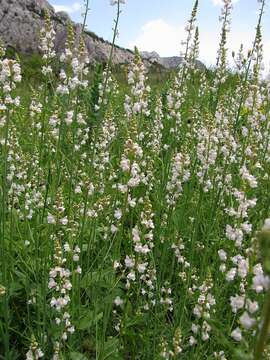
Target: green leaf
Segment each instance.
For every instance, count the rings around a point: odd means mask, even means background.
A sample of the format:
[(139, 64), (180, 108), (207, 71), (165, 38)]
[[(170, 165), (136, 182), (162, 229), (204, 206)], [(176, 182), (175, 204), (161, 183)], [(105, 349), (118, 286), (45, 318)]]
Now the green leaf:
[(89, 287), (94, 285), (97, 286), (105, 288), (109, 288), (113, 287), (114, 281), (114, 273), (113, 273), (111, 268), (101, 271), (97, 271), (88, 273), (84, 276), (81, 282), (81, 286), (83, 289), (87, 289)]
[(70, 355), (70, 360), (88, 360), (88, 358), (84, 355), (82, 353), (76, 352), (71, 352)]
[(76, 327), (80, 330), (86, 330), (90, 328), (98, 322), (103, 317), (103, 313), (97, 313), (97, 314), (93, 311), (88, 311), (86, 315), (80, 319)]
[(121, 359), (120, 355), (118, 351), (119, 347), (119, 339), (117, 338), (110, 338), (104, 345), (104, 349), (103, 353), (102, 360), (108, 359), (113, 360), (119, 360)]
[(18, 294), (23, 288), (23, 285), (18, 282), (11, 282), (9, 286), (9, 294), (10, 296), (14, 296)]

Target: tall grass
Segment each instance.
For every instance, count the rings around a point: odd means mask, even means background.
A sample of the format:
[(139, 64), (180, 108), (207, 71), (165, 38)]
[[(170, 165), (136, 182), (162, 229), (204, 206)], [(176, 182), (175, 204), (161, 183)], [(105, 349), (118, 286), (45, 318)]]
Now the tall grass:
[[(199, 32), (196, 22), (198, 4), (196, 0), (186, 28), (188, 38), (184, 44), (184, 61), (174, 76), (163, 86), (150, 87), (146, 67), (137, 50), (128, 70), (126, 84), (119, 83), (112, 74), (113, 49), (105, 71), (89, 75), (89, 60), (82, 36), (78, 42), (70, 24), (64, 53), (60, 57), (60, 70), (57, 76), (54, 66), (58, 55), (54, 51), (55, 30), (48, 15), (41, 30), (42, 76), (39, 85), (23, 92), (29, 79), (22, 76), (19, 61), (6, 58), (1, 47), (0, 74), (0, 171), (1, 175), (0, 250), (0, 358), (5, 360), (24, 359), (178, 359), (269, 359), (270, 351), (267, 335), (268, 330), (269, 248), (270, 226), (269, 222), (270, 130), (270, 85), (261, 77), (263, 56), (261, 22), (266, 1), (259, 1), (260, 14), (252, 50), (246, 54), (242, 48), (235, 56), (236, 72), (233, 78), (228, 68), (227, 40), (232, 5), (230, 0), (225, 0), (221, 16), (221, 37), (216, 66), (210, 77), (207, 69), (198, 69), (196, 64), (199, 54)], [(121, 1), (113, 1), (117, 6), (117, 18), (114, 33), (115, 42)]]

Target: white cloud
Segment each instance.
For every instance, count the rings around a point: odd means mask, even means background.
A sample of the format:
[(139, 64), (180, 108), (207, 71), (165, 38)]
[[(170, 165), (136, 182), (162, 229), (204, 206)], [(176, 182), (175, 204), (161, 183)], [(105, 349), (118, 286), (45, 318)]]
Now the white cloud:
[(72, 14), (81, 10), (81, 6), (79, 2), (76, 2), (70, 5), (60, 5), (54, 4), (52, 5), (54, 8), (56, 12), (63, 11), (69, 14)]
[[(181, 46), (181, 41), (186, 39), (186, 33), (183, 27), (171, 24), (160, 18), (152, 20), (143, 25), (135, 39), (128, 44), (128, 47), (132, 49), (136, 45), (140, 51), (155, 51), (162, 56), (174, 56), (179, 55), (180, 51), (183, 50)], [(218, 28), (214, 28), (210, 31), (205, 29), (200, 29), (200, 54), (199, 58), (207, 65), (214, 65), (216, 61), (217, 51), (219, 45), (220, 37)], [(233, 63), (231, 56), (232, 49), (236, 52), (239, 50), (241, 44), (243, 44), (245, 50), (251, 49), (255, 34), (253, 28), (249, 32), (245, 31), (240, 31), (239, 28), (232, 26), (232, 31), (228, 36), (228, 55), (231, 66)], [(268, 40), (264, 42), (265, 65), (269, 66), (270, 58), (270, 41)], [(219, 26), (218, 22), (215, 26)]]
[[(223, 0), (212, 0), (213, 5), (216, 6), (222, 6), (224, 4)], [(239, 1), (240, 0), (232, 0), (232, 3), (235, 3)]]
[[(244, 31), (240, 31), (236, 28), (232, 28), (231, 33), (229, 33), (227, 45), (228, 53), (229, 64), (232, 66), (234, 63), (231, 55), (234, 50), (236, 54), (239, 49), (241, 44), (243, 44), (245, 53), (246, 54), (248, 50), (252, 48), (254, 39), (255, 33), (252, 29), (248, 32)], [(200, 36), (200, 58), (205, 64), (210, 65), (215, 64), (217, 54), (217, 50), (219, 45), (219, 37), (218, 33), (206, 31), (201, 31)], [(264, 62), (266, 69), (269, 69), (270, 55), (270, 40), (265, 39), (263, 42), (264, 52)]]
[(156, 19), (150, 21), (143, 25), (137, 38), (130, 42), (128, 45), (129, 48), (134, 48), (136, 45), (140, 51), (154, 51), (158, 52), (162, 56), (170, 56), (177, 55), (180, 51), (180, 43), (183, 38), (184, 34), (184, 28), (180, 26), (175, 26), (168, 23), (162, 19)]

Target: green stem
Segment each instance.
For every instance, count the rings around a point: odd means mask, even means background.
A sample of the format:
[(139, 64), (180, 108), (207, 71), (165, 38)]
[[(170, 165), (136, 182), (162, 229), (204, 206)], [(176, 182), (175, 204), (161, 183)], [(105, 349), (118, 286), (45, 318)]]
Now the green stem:
[(266, 340), (268, 336), (268, 332), (270, 324), (270, 291), (269, 289), (266, 302), (264, 308), (264, 319), (263, 324), (255, 349), (254, 356), (254, 360), (261, 360), (263, 355), (264, 347)]

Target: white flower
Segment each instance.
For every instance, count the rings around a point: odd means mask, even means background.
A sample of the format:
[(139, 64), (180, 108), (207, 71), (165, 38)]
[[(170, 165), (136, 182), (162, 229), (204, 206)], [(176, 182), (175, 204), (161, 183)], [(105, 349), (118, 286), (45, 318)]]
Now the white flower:
[(114, 213), (114, 215), (115, 219), (120, 220), (122, 216), (122, 212), (121, 209), (117, 209)]
[(113, 266), (115, 270), (121, 267), (121, 265), (118, 261), (114, 261), (114, 262)]
[(242, 259), (241, 259), (238, 264), (238, 274), (242, 279), (245, 278), (246, 278), (248, 272), (249, 266), (248, 260)]
[(230, 282), (231, 281), (233, 281), (236, 275), (236, 268), (232, 268), (227, 272), (226, 276), (226, 280)]
[(123, 304), (123, 300), (118, 296), (117, 296), (114, 301), (114, 304), (117, 306), (121, 306)]
[(113, 223), (111, 226), (111, 233), (114, 234), (116, 233), (118, 229), (117, 228)]
[(74, 326), (72, 326), (68, 328), (68, 332), (72, 334), (76, 331), (75, 330)]
[(190, 336), (189, 341), (189, 345), (192, 346), (196, 344), (197, 342), (197, 340), (192, 336)]
[(232, 331), (231, 336), (235, 341), (240, 342), (242, 339), (242, 335), (241, 331), (239, 327), (236, 328), (236, 329)]
[(67, 116), (65, 120), (65, 121), (67, 125), (71, 125), (71, 124), (73, 120), (73, 113), (74, 115), (73, 111), (69, 111), (68, 113), (67, 111)]
[(206, 332), (202, 332), (202, 339), (203, 341), (207, 341), (209, 338), (209, 334)]
[(249, 329), (255, 324), (255, 320), (249, 316), (249, 314), (247, 312), (243, 312), (245, 313), (240, 317), (240, 320), (239, 318), (241, 324), (245, 329)]
[(268, 276), (264, 276), (263, 271), (261, 264), (258, 264), (254, 266), (253, 271), (254, 276), (252, 280), (252, 288), (258, 293), (262, 292), (264, 289), (268, 289), (269, 287), (269, 278)]
[(135, 281), (136, 277), (135, 272), (133, 271), (131, 271), (127, 276), (128, 279), (134, 281)]
[(79, 255), (78, 254), (74, 254), (73, 256), (73, 260), (74, 262), (78, 262), (79, 260)]
[(128, 159), (124, 158), (122, 158), (120, 165), (121, 168), (124, 172), (129, 171), (130, 167), (130, 161)]
[(258, 303), (257, 301), (252, 302), (249, 298), (247, 301), (247, 307), (248, 311), (252, 314), (256, 312), (259, 308)]
[(236, 295), (235, 297), (231, 296), (230, 298), (230, 302), (233, 313), (236, 313), (238, 310), (243, 308), (245, 303), (245, 299), (244, 296), (240, 296)]
[(199, 330), (199, 326), (193, 323), (191, 329), (194, 334), (197, 334)]
[(264, 225), (262, 229), (264, 231), (270, 231), (270, 218), (268, 218), (267, 220), (266, 218)]
[(52, 214), (48, 213), (47, 220), (49, 224), (56, 224), (56, 222), (55, 218)]
[(227, 260), (227, 256), (226, 252), (222, 249), (221, 248), (218, 252), (219, 257), (221, 261), (226, 261)]
[(63, 217), (65, 218), (60, 219), (60, 223), (65, 226), (66, 225), (68, 224), (68, 220), (67, 217)]
[(65, 242), (64, 247), (65, 252), (70, 252), (71, 248), (70, 250), (70, 247), (68, 243), (66, 243)]
[(134, 267), (135, 263), (135, 261), (131, 258), (128, 256), (126, 256), (125, 261), (125, 265), (127, 268), (131, 268)]
[(148, 264), (149, 263), (141, 263), (143, 264), (138, 264), (137, 267), (138, 272), (140, 273), (144, 273)]
[(226, 270), (226, 266), (225, 263), (222, 263), (219, 268), (219, 269), (223, 274)]

